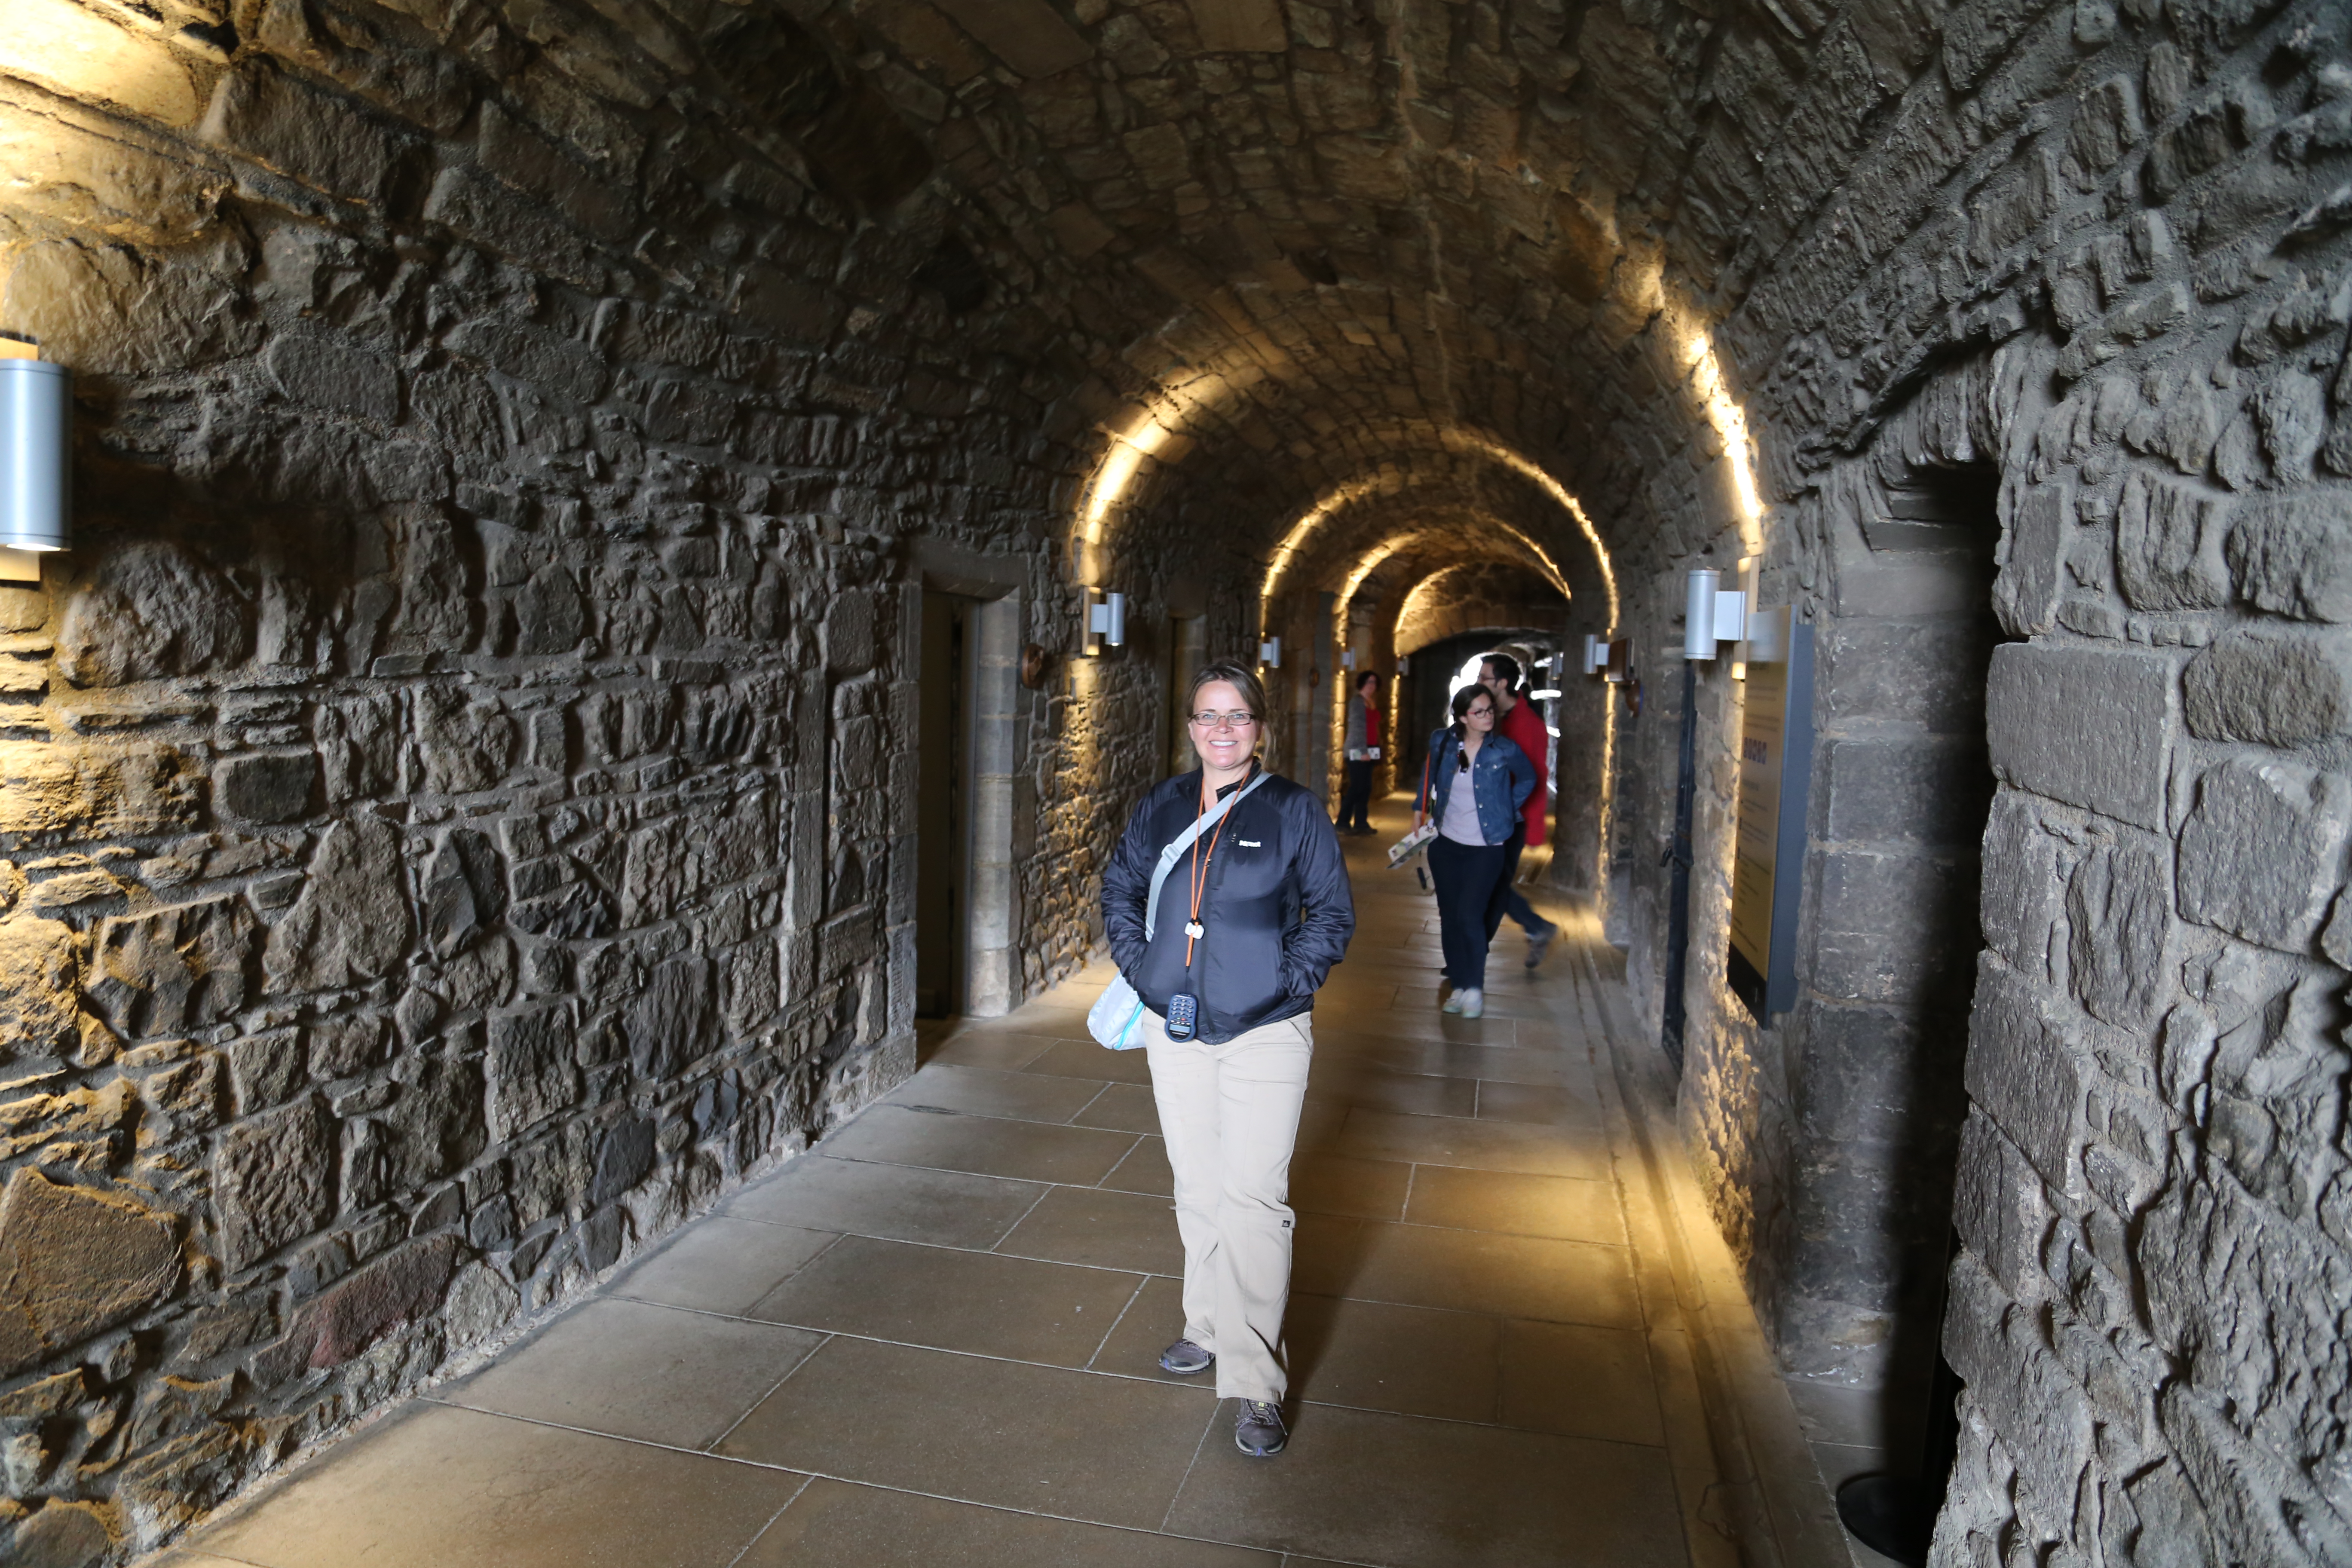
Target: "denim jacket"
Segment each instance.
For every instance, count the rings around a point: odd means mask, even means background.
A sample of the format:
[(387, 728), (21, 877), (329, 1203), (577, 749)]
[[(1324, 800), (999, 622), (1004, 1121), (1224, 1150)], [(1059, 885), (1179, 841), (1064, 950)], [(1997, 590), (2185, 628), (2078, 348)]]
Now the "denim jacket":
[[(1490, 733), (1480, 747), (1470, 772), (1482, 834), (1489, 845), (1506, 844), (1518, 825), (1520, 809), (1537, 785), (1536, 769), (1521, 749), (1503, 735)], [(1430, 742), (1428, 786), (1423, 805), (1433, 823), (1443, 821), (1449, 787), (1460, 777), (1459, 764), (1462, 744), (1449, 726), (1433, 732)]]

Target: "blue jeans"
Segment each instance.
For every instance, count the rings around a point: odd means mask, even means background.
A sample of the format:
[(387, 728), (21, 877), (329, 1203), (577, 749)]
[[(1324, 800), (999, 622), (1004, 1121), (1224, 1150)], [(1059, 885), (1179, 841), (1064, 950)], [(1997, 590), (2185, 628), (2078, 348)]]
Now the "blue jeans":
[(1511, 857), (1506, 845), (1467, 846), (1441, 836), (1431, 841), (1427, 853), (1439, 912), (1446, 975), (1456, 991), (1483, 988), (1487, 952), (1501, 907), (1497, 893)]
[(1506, 912), (1532, 937), (1538, 930), (1550, 930), (1551, 923), (1534, 910), (1527, 899), (1516, 888), (1516, 875), (1526, 843), (1526, 828), (1523, 819), (1505, 847), (1508, 853), (1507, 868), (1496, 891), (1493, 905), (1488, 912), (1486, 922), (1487, 934), (1490, 942)]

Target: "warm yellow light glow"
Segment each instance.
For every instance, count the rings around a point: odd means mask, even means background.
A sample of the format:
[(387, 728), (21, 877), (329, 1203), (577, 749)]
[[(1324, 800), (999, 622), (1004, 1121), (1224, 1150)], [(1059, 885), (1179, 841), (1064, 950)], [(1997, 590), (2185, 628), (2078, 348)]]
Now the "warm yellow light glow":
[[(1576, 499), (1545, 469), (1515, 449), (1486, 434), (1460, 426), (1440, 428), (1439, 438), (1445, 450), (1495, 463), (1534, 483), (1573, 519), (1593, 552), (1607, 598), (1609, 635), (1613, 635), (1619, 617), (1619, 595), (1611, 556), (1597, 530)], [(1265, 626), (1288, 566), (1324, 521), (1369, 495), (1394, 493), (1411, 482), (1408, 477), (1389, 468), (1381, 473), (1336, 487), (1323, 494), (1286, 532), (1270, 559), (1261, 595), (1261, 626)], [(1572, 596), (1564, 574), (1548, 552), (1521, 530), (1496, 518), (1492, 525), (1528, 550), (1543, 574), (1564, 596)], [(1389, 548), (1363, 561), (1349, 578), (1338, 604), (1342, 626), (1346, 611), (1360, 581), (1394, 550)]]
[[(1424, 578), (1407, 592), (1400, 603), (1391, 632), (1392, 646), (1407, 622), (1444, 580), (1477, 563), (1462, 563), (1443, 568)], [(1449, 695), (1454, 688), (1448, 687)]]
[[(1174, 433), (1146, 412), (1139, 412), (1127, 430), (1111, 432), (1104, 456), (1089, 485), (1081, 514), (1080, 540), (1089, 552), (1100, 544), (1108, 515), (1122, 502), (1147, 459), (1157, 457), (1174, 437)], [(1081, 577), (1091, 575), (1091, 563), (1080, 563)]]
[(1374, 570), (1403, 548), (1409, 536), (1400, 535), (1384, 540), (1371, 549), (1348, 576), (1335, 604), (1334, 624), (1344, 631), (1349, 626), (1353, 599), (1363, 583)]
[[(1620, 600), (1612, 558), (1596, 528), (1575, 498), (1546, 470), (1514, 449), (1480, 433), (1458, 428), (1448, 433), (1449, 447), (1458, 442), (1537, 484), (1576, 521), (1593, 552), (1601, 575), (1607, 607), (1608, 636), (1614, 637), (1620, 616)], [(1555, 584), (1565, 595), (1569, 592), (1564, 577), (1538, 548), (1538, 558), (1544, 560)]]
[(0, 72), (36, 79), (74, 97), (99, 99), (176, 128), (194, 124), (203, 109), (191, 72), (160, 36), (131, 31), (70, 0), (8, 0), (0, 12)]
[(1730, 394), (1708, 333), (1693, 328), (1685, 341), (1685, 362), (1693, 389), (1723, 445), (1732, 478), (1743, 548), (1749, 553), (1762, 552), (1761, 523), (1764, 507), (1755, 475), (1753, 447), (1743, 406)]
[(1261, 593), (1261, 626), (1267, 625), (1268, 607), (1279, 590), (1280, 580), (1310, 535), (1328, 519), (1363, 497), (1378, 493), (1391, 493), (1403, 487), (1402, 477), (1391, 470), (1338, 486), (1321, 495), (1314, 505), (1294, 522), (1272, 552)]

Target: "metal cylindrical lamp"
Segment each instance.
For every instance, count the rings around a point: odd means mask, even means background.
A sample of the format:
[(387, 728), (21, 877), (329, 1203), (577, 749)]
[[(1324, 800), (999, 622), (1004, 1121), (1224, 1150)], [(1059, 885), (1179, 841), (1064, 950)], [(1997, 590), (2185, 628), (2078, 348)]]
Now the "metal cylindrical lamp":
[(0, 548), (37, 552), (64, 550), (71, 545), (70, 508), (71, 375), (65, 366), (28, 358), (0, 358)]
[(1693, 660), (1708, 660), (1716, 658), (1715, 612), (1720, 575), (1714, 570), (1692, 569), (1686, 580), (1685, 632), (1685, 658)]

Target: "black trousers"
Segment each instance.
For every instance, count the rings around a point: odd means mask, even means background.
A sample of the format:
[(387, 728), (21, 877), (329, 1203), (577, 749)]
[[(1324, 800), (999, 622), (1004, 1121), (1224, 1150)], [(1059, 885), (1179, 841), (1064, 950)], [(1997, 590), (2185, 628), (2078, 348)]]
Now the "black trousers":
[(1537, 931), (1549, 928), (1550, 922), (1536, 912), (1516, 885), (1516, 875), (1526, 843), (1526, 829), (1523, 818), (1505, 846), (1508, 855), (1507, 869), (1496, 890), (1487, 923), (1487, 929), (1490, 941), (1506, 913), (1532, 936)]
[(1456, 991), (1483, 988), (1487, 952), (1501, 911), (1498, 894), (1510, 858), (1506, 845), (1470, 846), (1440, 836), (1431, 841), (1427, 853), (1441, 922), (1441, 936), (1446, 975)]
[(1356, 827), (1370, 829), (1368, 813), (1375, 765), (1372, 761), (1344, 761), (1345, 773), (1343, 794), (1337, 826), (1342, 829)]

